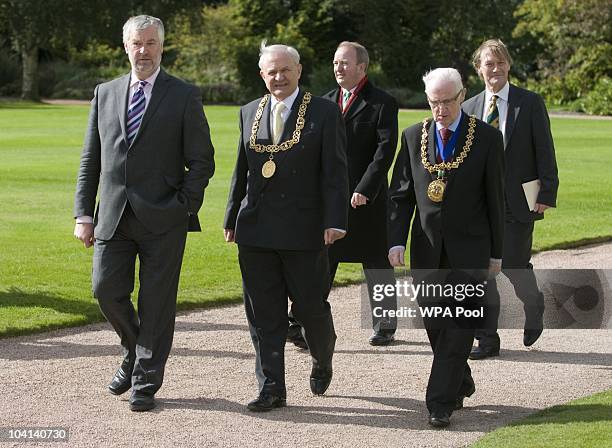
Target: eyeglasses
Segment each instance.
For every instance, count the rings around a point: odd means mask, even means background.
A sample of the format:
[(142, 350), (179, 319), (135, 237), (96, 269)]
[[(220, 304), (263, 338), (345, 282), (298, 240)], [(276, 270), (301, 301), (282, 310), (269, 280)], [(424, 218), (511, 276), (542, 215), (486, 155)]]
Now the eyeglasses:
[(458, 99), (460, 95), (465, 89), (461, 88), (459, 91), (453, 98), (442, 100), (434, 101), (432, 100), (428, 97), (427, 99), (429, 104), (432, 109), (434, 109), (441, 106), (448, 107), (452, 104)]

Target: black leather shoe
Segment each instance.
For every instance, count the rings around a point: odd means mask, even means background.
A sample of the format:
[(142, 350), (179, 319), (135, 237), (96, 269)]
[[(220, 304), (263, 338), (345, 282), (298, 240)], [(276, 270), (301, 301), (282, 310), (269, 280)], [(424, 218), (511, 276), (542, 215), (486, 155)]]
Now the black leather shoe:
[(435, 411), (430, 413), (428, 424), (436, 428), (442, 428), (450, 426), (450, 414), (447, 412), (441, 412)]
[(275, 395), (266, 393), (260, 393), (257, 399), (252, 401), (247, 404), (247, 408), (251, 411), (256, 412), (265, 412), (270, 411), (274, 409), (286, 406), (286, 401), (285, 397), (279, 395)]
[(499, 346), (486, 346), (480, 345), (474, 348), (473, 348), (469, 355), (469, 359), (474, 360), (479, 360), (484, 359), (490, 357), (499, 356), (500, 350)]
[(466, 397), (470, 397), (474, 394), (476, 390), (475, 386), (473, 386), (463, 395), (459, 395), (459, 397), (457, 398), (454, 410), (459, 410), (463, 408), (464, 406), (464, 400)]
[(538, 329), (525, 329), (524, 331), (523, 342), (524, 346), (528, 347), (532, 345), (538, 340), (541, 335), (543, 331), (543, 327)]
[(155, 403), (154, 396), (146, 393), (135, 391), (133, 391), (129, 400), (130, 410), (136, 412), (142, 412), (151, 410), (155, 407)]
[(289, 326), (286, 341), (293, 343), (297, 347), (304, 350), (308, 350), (308, 346), (302, 334), (300, 325), (293, 324)]
[(131, 387), (131, 369), (128, 375), (121, 366), (116, 372), (114, 376), (108, 386), (110, 393), (114, 395), (120, 395), (128, 391)]
[(394, 341), (394, 332), (382, 330), (375, 330), (370, 337), (368, 341), (370, 345), (375, 346), (386, 346)]
[[(540, 337), (543, 331), (543, 322), (544, 306), (536, 307), (538, 306), (530, 306), (525, 308), (525, 313), (526, 317), (523, 341), (524, 346), (528, 347), (534, 344)], [(541, 292), (539, 296), (542, 296)]]
[(332, 377), (332, 368), (317, 368), (313, 367), (310, 378), (310, 387), (313, 394), (318, 395), (323, 395), (326, 391), (331, 383)]

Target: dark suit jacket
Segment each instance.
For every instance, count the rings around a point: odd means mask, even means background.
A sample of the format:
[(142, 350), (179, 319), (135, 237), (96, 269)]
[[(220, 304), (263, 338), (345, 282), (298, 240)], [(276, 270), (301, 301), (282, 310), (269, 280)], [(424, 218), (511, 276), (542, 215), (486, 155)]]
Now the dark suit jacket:
[[(262, 176), (261, 167), (269, 159), (269, 153), (258, 153), (249, 147), (251, 130), (260, 98), (242, 107), (240, 113), (240, 137), (236, 164), (231, 183), (224, 224), (225, 229), (235, 229), (235, 243), (251, 246), (281, 250), (319, 250), (324, 246), (323, 233), (326, 228), (347, 229), (348, 183), (346, 153), (346, 137), (339, 107), (327, 100), (313, 97), (306, 111), (305, 124), (299, 143), (287, 151), (276, 153), (273, 158), (277, 166), (276, 173), (268, 180)], [(263, 144), (272, 144), (269, 119), (270, 104), (269, 100), (263, 112), (256, 143)], [(300, 90), (285, 125), (281, 142), (290, 138), (294, 131), (297, 115), (304, 93)]]
[[(541, 97), (535, 93), (510, 84), (508, 101), (509, 105), (504, 139), (506, 168), (505, 173), (505, 192), (508, 205), (513, 218), (521, 222), (531, 222), (535, 220), (542, 219), (544, 215), (530, 211), (521, 184), (538, 178), (542, 185), (536, 202), (555, 207), (559, 182), (554, 147), (547, 110)], [(484, 91), (464, 102), (462, 106), (465, 112), (482, 119), (485, 97)]]
[[(427, 187), (436, 176), (431, 174), (423, 167), (421, 159), (421, 138), (422, 122), (404, 130), (401, 140), (401, 147), (394, 169), (390, 190), (389, 246), (405, 246), (412, 220), (410, 255), (411, 269), (434, 269), (439, 267), (441, 250), (443, 244), (452, 269), (487, 269), (491, 258), (502, 259), (504, 217), (503, 184), (504, 157), (501, 132), (477, 119), (474, 141), (469, 154), (459, 167), (450, 171), (444, 199), (441, 203), (434, 203), (427, 197)], [(428, 125), (428, 142), (427, 151), (430, 163), (435, 163), (435, 124), (431, 120)], [(458, 130), (459, 134), (455, 154), (459, 154), (464, 145), (468, 127), (468, 118), (465, 114)]]
[(89, 121), (78, 176), (74, 210), (74, 216), (93, 216), (97, 192), (100, 199), (95, 214), (95, 237), (104, 240), (112, 238), (127, 202), (129, 202), (136, 216), (148, 230), (160, 235), (186, 219), (188, 213), (193, 216), (189, 226), (199, 228), (197, 213), (203, 202), (204, 190), (214, 172), (214, 152), (198, 89), (160, 70), (138, 133), (131, 145), (127, 143), (126, 120), (130, 78), (129, 74), (96, 87), (89, 117)]
[[(369, 198), (368, 204), (353, 209), (349, 205), (348, 232), (346, 237), (333, 244), (330, 248), (330, 259), (352, 262), (375, 261), (387, 258), (387, 192), (388, 188), (387, 173), (393, 162), (397, 146), (398, 130), (397, 115), (399, 109), (394, 98), (368, 81), (359, 93), (349, 109), (344, 115), (344, 122), (346, 127), (349, 180), (349, 193), (358, 192)], [(335, 89), (322, 96), (338, 104), (339, 89)]]

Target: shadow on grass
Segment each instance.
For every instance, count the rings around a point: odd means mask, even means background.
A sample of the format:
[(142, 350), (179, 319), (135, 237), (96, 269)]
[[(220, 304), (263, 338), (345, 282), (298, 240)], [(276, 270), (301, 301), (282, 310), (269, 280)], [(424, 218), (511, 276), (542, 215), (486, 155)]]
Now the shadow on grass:
[(578, 239), (570, 241), (561, 242), (559, 243), (549, 244), (541, 248), (536, 250), (532, 250), (532, 254), (540, 253), (551, 250), (558, 250), (571, 249), (582, 248), (585, 246), (587, 246), (606, 243), (612, 241), (612, 236), (607, 236), (591, 237)]
[[(32, 319), (40, 322), (25, 324), (20, 326), (8, 324), (5, 329), (0, 331), (0, 338), (30, 334), (73, 326), (77, 326), (102, 321), (103, 317), (95, 300), (88, 301), (80, 300), (72, 300), (61, 297), (43, 293), (31, 293), (14, 287), (4, 291), (0, 291), (0, 314), (4, 313), (3, 308), (13, 307), (22, 308), (32, 308)], [(51, 321), (45, 315), (47, 309), (71, 316), (64, 320)]]
[(509, 426), (541, 425), (574, 423), (581, 422), (585, 423), (602, 422), (612, 422), (612, 405), (609, 404), (585, 403), (583, 404), (570, 404), (554, 406), (537, 413), (523, 420), (513, 423)]

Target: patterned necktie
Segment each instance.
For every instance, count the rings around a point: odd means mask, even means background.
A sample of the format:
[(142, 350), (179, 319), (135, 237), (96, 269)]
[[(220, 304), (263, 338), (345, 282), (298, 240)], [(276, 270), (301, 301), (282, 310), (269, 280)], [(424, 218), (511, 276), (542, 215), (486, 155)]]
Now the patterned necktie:
[(499, 129), (499, 112), (497, 106), (497, 101), (498, 95), (492, 95), (491, 102), (487, 113), (486, 122), (497, 129)]
[(342, 101), (343, 109), (345, 109), (349, 99), (351, 95), (351, 92), (347, 90), (343, 89), (343, 97)]
[(442, 153), (444, 152), (445, 157), (447, 160), (450, 156), (451, 155), (447, 152), (449, 151), (444, 151), (450, 139), (452, 135), (453, 131), (447, 128), (441, 128), (439, 131), (441, 139), (443, 144), (443, 148), (439, 148), (439, 150), (436, 157), (437, 163), (441, 163), (443, 160), (441, 156)]
[(146, 98), (144, 92), (144, 88), (148, 82), (140, 80), (138, 89), (133, 94), (127, 116), (127, 132), (128, 144), (131, 145), (139, 129), (145, 109), (146, 103)]
[(281, 113), (287, 108), (282, 102), (277, 102), (274, 108), (273, 129), (273, 140), (274, 144), (278, 144), (282, 136), (284, 125)]

